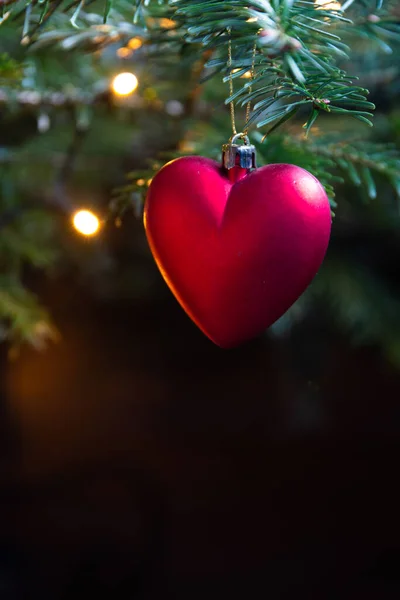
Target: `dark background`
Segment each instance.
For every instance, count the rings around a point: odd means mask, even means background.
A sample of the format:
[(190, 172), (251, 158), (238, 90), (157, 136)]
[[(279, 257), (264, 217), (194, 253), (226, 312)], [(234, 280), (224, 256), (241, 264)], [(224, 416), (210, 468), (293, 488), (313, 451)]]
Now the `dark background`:
[(129, 256), (119, 256), (147, 281), (146, 294), (110, 300), (93, 293), (72, 267), (54, 281), (33, 277), (34, 286), (52, 310), (63, 340), (42, 353), (25, 348), (17, 359), (9, 362), (3, 345), (1, 384), (1, 480), (0, 599), (76, 599), (99, 596), (131, 599), (166, 598), (377, 599), (400, 598), (400, 536), (398, 475), (400, 418), (400, 376), (374, 345), (356, 347), (330, 324), (329, 314), (317, 309), (286, 338), (264, 336), (236, 350), (222, 351), (206, 339), (183, 313), (161, 279), (147, 249), (141, 223), (131, 218), (108, 236), (118, 251), (119, 235), (136, 239)]
[[(70, 214), (57, 216), (64, 258), (56, 273), (47, 276), (27, 268), (24, 282), (49, 309), (62, 337), (41, 353), (26, 346), (10, 360), (8, 343), (0, 343), (0, 600), (76, 600), (100, 597), (118, 600), (180, 599), (185, 600), (241, 599), (292, 600), (398, 600), (400, 596), (400, 494), (399, 487), (400, 431), (400, 289), (400, 211), (391, 185), (378, 178), (378, 196), (374, 201), (348, 181), (336, 187), (338, 204), (328, 256), (314, 285), (325, 293), (300, 305), (302, 318), (284, 335), (273, 331), (233, 351), (220, 350), (204, 337), (182, 311), (161, 279), (147, 246), (141, 220), (127, 213), (119, 229), (110, 221), (96, 240), (85, 241), (70, 230)], [(36, 107), (5, 110), (0, 121), (0, 145), (21, 152), (6, 168), (17, 189), (16, 206), (54, 209), (55, 199), (71, 208), (92, 206), (106, 214), (114, 186), (125, 184), (126, 171), (147, 167), (145, 158), (181, 149), (180, 142), (202, 139), (210, 151), (228, 138), (229, 116), (223, 105), (226, 87), (212, 80), (205, 95), (204, 121), (190, 123), (155, 109), (120, 110), (111, 103), (95, 107), (89, 131), (73, 133), (73, 118), (50, 107), (51, 128), (38, 135)], [(362, 49), (352, 52), (351, 72), (358, 73), (378, 107), (373, 134), (375, 141), (400, 143), (400, 125), (397, 53), (384, 59)], [(168, 99), (185, 101), (184, 74), (167, 69)], [(331, 118), (318, 125), (321, 131), (346, 136), (356, 130), (354, 121)], [(122, 64), (139, 74), (141, 95), (148, 74), (158, 80), (157, 66), (134, 60)], [(61, 62), (48, 66), (48, 75), (69, 79), (71, 70), (63, 53)], [(272, 160), (287, 163), (283, 147), (281, 143)], [(299, 135), (303, 119), (283, 131)], [(42, 58), (51, 61), (52, 53), (46, 49)], [(211, 119), (219, 123), (212, 134)]]

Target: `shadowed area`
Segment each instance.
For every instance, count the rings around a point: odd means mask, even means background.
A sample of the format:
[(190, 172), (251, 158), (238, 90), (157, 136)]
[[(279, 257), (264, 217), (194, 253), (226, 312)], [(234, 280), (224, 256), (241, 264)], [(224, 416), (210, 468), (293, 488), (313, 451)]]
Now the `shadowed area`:
[(5, 598), (82, 598), (100, 593), (126, 594), (130, 598), (186, 598), (255, 597), (260, 593), (271, 598), (397, 598), (400, 590), (398, 565), (400, 524), (397, 516), (400, 497), (395, 475), (399, 457), (399, 407), (400, 377), (371, 349), (352, 350), (339, 336), (313, 328), (312, 322), (285, 343), (262, 338), (232, 352), (215, 348), (190, 322), (158, 280), (156, 301), (141, 305), (93, 302), (81, 289), (71, 290), (69, 282), (48, 292), (65, 336), (62, 343), (42, 354), (27, 350), (5, 369), (7, 420), (3, 419), (3, 428), (11, 434), (4, 448), (2, 484), (3, 549), (0, 555), (2, 580), (10, 579)]

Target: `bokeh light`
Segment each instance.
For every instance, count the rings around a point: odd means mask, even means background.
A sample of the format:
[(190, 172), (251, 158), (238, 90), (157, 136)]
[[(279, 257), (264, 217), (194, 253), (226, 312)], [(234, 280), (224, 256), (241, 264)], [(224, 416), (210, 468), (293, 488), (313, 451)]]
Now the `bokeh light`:
[(115, 76), (112, 82), (111, 86), (114, 93), (118, 96), (126, 96), (131, 94), (135, 91), (138, 86), (138, 80), (136, 76), (132, 73), (128, 72), (123, 72)]
[(126, 59), (131, 57), (133, 53), (134, 52), (130, 49), (126, 47), (122, 47), (117, 50), (117, 55), (119, 58)]
[(88, 210), (80, 210), (75, 212), (72, 219), (74, 228), (81, 234), (87, 236), (91, 236), (95, 235), (98, 231), (100, 227), (100, 222), (97, 216), (92, 212)]
[(335, 0), (315, 0), (314, 3), (316, 7), (316, 8), (321, 9), (334, 10), (338, 11), (341, 10), (341, 3)]
[(130, 39), (127, 45), (131, 50), (135, 50), (139, 49), (142, 45), (143, 44), (141, 39), (137, 37), (135, 37)]

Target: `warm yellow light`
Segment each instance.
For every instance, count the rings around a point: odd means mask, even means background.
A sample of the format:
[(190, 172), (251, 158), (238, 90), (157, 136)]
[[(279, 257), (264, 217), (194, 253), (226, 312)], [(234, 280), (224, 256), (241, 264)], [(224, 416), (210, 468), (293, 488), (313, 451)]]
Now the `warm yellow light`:
[(196, 151), (195, 143), (183, 140), (179, 145), (179, 150), (184, 153), (191, 153)]
[(171, 29), (175, 27), (176, 26), (176, 22), (170, 19), (166, 18), (161, 18), (159, 22), (161, 28), (166, 29)]
[(126, 96), (132, 94), (136, 89), (138, 85), (138, 80), (136, 76), (132, 73), (127, 72), (123, 72), (114, 77), (112, 84), (112, 89), (114, 93), (118, 96)]
[(338, 11), (341, 10), (341, 3), (335, 0), (314, 0), (314, 3), (317, 9), (321, 9), (336, 10)]
[(100, 222), (98, 218), (95, 214), (88, 210), (80, 210), (73, 214), (73, 224), (76, 230), (83, 235), (88, 236), (95, 235), (98, 231), (100, 226)]
[(135, 37), (130, 39), (127, 45), (131, 50), (135, 50), (139, 49), (142, 45), (143, 44), (141, 39), (137, 37)]
[[(244, 78), (246, 78), (247, 79), (252, 77), (252, 73), (251, 71), (247, 71), (244, 73), (239, 77)], [(234, 74), (240, 71), (242, 69), (238, 68), (236, 68), (232, 70), (232, 74)]]
[(117, 56), (120, 58), (129, 58), (133, 53), (134, 52), (130, 49), (125, 47), (122, 47), (117, 50)]

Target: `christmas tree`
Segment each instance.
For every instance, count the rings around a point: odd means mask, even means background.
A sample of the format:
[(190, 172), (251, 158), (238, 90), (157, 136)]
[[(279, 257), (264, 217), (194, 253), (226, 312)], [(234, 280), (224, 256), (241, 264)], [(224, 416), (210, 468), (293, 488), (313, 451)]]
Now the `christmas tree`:
[[(13, 343), (28, 342), (38, 347), (58, 334), (42, 299), (36, 297), (32, 283), (41, 271), (49, 278), (67, 269), (100, 294), (125, 295), (147, 287), (146, 276), (126, 270), (127, 247), (142, 243), (141, 216), (148, 185), (162, 164), (175, 157), (196, 154), (220, 160), (221, 146), (237, 131), (247, 133), (258, 154), (258, 164), (291, 163), (307, 169), (321, 181), (329, 198), (334, 219), (331, 247), (323, 267), (311, 287), (269, 331), (279, 336), (322, 307), (333, 323), (359, 342), (378, 343), (392, 360), (400, 361), (400, 311), (395, 274), (398, 257), (400, 153), (395, 149), (399, 130), (395, 101), (398, 86), (396, 54), (400, 40), (400, 19), (397, 3), (389, 0), (314, 0), (252, 0), (248, 4), (238, 0), (139, 0), (133, 3), (121, 1), (0, 0), (0, 254), (1, 258), (0, 319), (2, 336)], [(122, 245), (114, 237), (129, 226), (132, 234)]]

